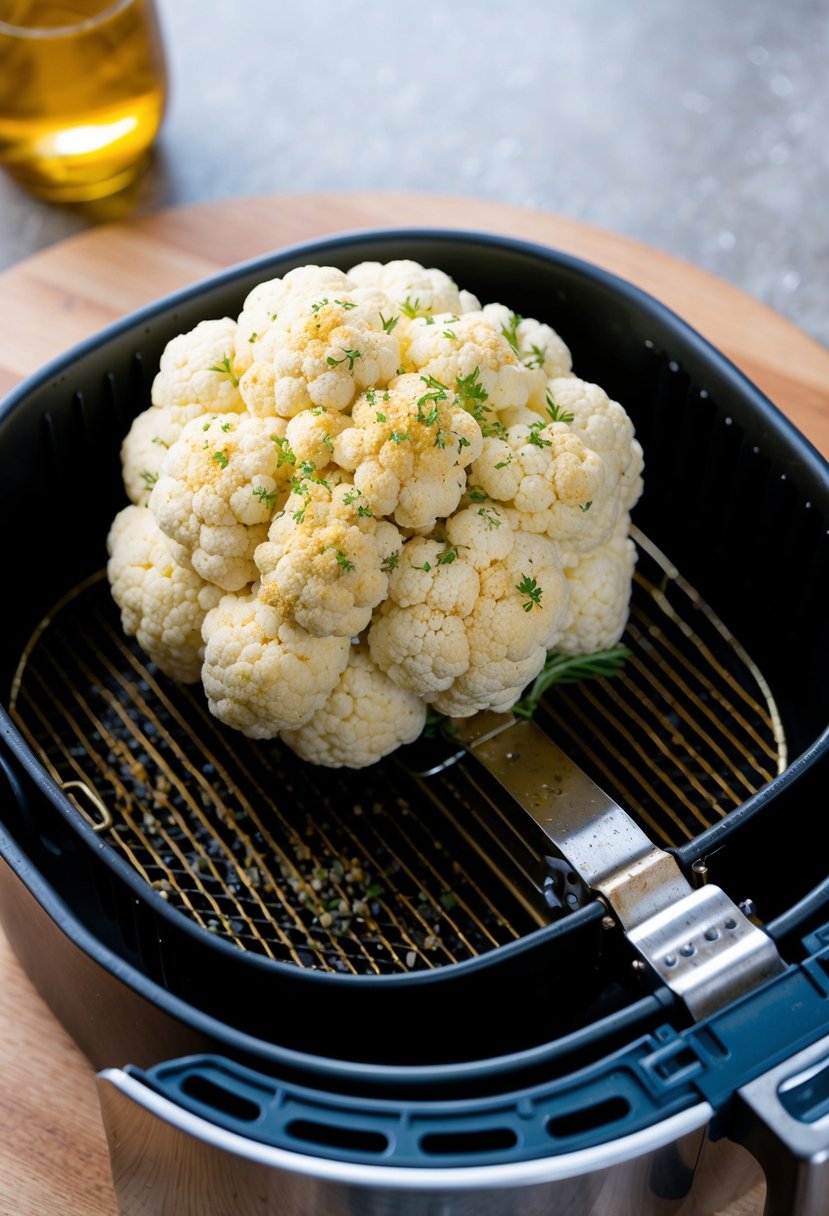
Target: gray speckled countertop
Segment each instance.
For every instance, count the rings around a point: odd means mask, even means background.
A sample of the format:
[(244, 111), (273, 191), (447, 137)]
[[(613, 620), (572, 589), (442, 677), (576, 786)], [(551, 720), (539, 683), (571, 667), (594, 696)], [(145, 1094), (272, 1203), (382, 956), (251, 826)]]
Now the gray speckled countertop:
[(158, 0), (173, 80), (170, 103), (152, 167), (135, 187), (101, 205), (57, 206), (35, 201), (0, 174), (0, 268), (94, 223), (184, 203), (267, 193), (375, 189), (470, 195), (537, 207), (633, 237), (704, 267), (764, 301), (829, 347), (829, 6), (825, 0), (640, 0), (525, 1), (513, 7), (484, 0), (418, 0), (417, 5), (366, 0)]

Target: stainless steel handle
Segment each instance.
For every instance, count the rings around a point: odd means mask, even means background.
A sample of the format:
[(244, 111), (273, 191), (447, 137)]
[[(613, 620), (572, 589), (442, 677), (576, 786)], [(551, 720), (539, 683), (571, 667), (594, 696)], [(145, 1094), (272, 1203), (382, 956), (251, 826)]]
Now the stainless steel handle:
[(766, 1173), (767, 1195), (764, 1216), (826, 1216), (829, 1211), (829, 1035), (742, 1087), (738, 1092), (741, 1108), (736, 1137), (754, 1154)]

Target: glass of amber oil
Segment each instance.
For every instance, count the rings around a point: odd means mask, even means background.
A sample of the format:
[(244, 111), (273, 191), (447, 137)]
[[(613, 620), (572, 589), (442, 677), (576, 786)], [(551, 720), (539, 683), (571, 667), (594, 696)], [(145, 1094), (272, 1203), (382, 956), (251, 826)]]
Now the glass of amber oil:
[(30, 192), (53, 201), (82, 201), (104, 197), (128, 185), (144, 168), (164, 111), (167, 88), (166, 67), (158, 19), (152, 0), (0, 0), (0, 166)]

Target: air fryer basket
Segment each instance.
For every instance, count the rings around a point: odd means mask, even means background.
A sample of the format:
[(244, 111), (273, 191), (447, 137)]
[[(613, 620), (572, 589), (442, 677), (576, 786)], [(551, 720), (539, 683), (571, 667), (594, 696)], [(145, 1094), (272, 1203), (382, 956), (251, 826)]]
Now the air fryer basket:
[[(775, 822), (777, 802), (826, 751), (826, 521), (829, 491), (825, 465), (765, 399), (685, 325), (628, 285), (561, 255), (491, 238), (437, 233), (388, 233), (337, 239), (258, 261), (142, 313), (48, 370), (8, 399), (0, 436), (0, 468), (9, 565), (29, 594), (14, 600), (2, 675), (14, 721), (3, 728), (30, 781), (47, 794), (47, 809), (21, 824), (23, 835), (60, 861), (60, 884), (88, 925), (170, 992), (254, 1035), (270, 1037), (277, 1007), (280, 1042), (306, 1050), (324, 1040), (332, 1056), (424, 1062), (490, 1054), (493, 1031), (470, 1015), (507, 984), (521, 1013), (499, 1032), (495, 1050), (518, 1050), (626, 1011), (649, 992), (671, 1004), (656, 982), (635, 969), (628, 944), (609, 927), (604, 906), (545, 864), (543, 846), (524, 836), (504, 844), (502, 793), (469, 760), (424, 777), (447, 753), (446, 743), (420, 744), (362, 774), (313, 770), (277, 746), (255, 745), (214, 723), (196, 691), (171, 686), (122, 635), (101, 574), (108, 523), (123, 501), (117, 452), (132, 417), (145, 407), (158, 356), (169, 338), (208, 316), (235, 315), (253, 284), (311, 260), (338, 265), (408, 256), (441, 267), (483, 300), (501, 300), (556, 327), (571, 347), (576, 371), (625, 404), (646, 453), (646, 492), (634, 515), (642, 535), (634, 610), (627, 637), (636, 657), (621, 681), (549, 694), (538, 719), (690, 874), (695, 866), (754, 902), (762, 920), (778, 918), (825, 876), (822, 860), (798, 840), (797, 813)], [(377, 1040), (377, 1019), (401, 1027), (391, 1046)], [(435, 1018), (450, 1001), (453, 1017)]]

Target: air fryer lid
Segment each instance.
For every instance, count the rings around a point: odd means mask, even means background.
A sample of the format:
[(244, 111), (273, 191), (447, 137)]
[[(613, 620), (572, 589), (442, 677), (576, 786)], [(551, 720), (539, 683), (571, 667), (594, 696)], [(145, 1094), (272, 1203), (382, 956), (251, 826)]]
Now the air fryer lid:
[[(223, 735), (189, 691), (169, 687), (121, 637), (97, 572), (109, 519), (121, 503), (116, 448), (132, 416), (143, 407), (159, 351), (169, 338), (205, 316), (236, 312), (252, 284), (312, 260), (341, 264), (408, 256), (442, 267), (484, 299), (501, 299), (556, 326), (573, 348), (575, 367), (625, 403), (646, 450), (647, 489), (636, 519), (713, 607), (724, 634), (679, 581), (642, 559), (630, 639), (638, 655), (625, 683), (549, 697), (540, 719), (546, 730), (564, 735), (590, 769), (688, 869), (785, 790), (797, 768), (783, 771), (785, 734), (801, 767), (816, 757), (825, 716), (825, 623), (810, 594), (827, 581), (821, 518), (827, 503), (826, 468), (750, 385), (675, 318), (632, 288), (570, 259), (511, 242), (437, 234), (384, 234), (329, 242), (263, 261), (145, 312), (11, 397), (1, 447), (7, 510), (22, 491), (32, 506), (32, 529), (13, 533), (14, 559), (39, 589), (30, 537), (53, 523), (43, 486), (72, 480), (75, 545), (55, 552), (47, 599), (20, 607), (11, 631), (26, 659), (14, 691), (14, 715), (34, 751), (30, 769), (52, 794), (66, 828), (89, 847), (79, 853), (116, 906), (129, 890), (157, 943), (145, 966), (159, 968), (173, 989), (205, 988), (194, 967), (213, 967), (219, 1003), (245, 973), (266, 997), (303, 994), (286, 1018), (288, 1035), (298, 1034), (311, 1006), (336, 995), (354, 1013), (368, 992), (374, 1009), (433, 1008), (436, 993), (462, 992), (465, 1009), (506, 978), (535, 993), (570, 978), (583, 991), (577, 1014), (627, 1000), (630, 955), (601, 926), (604, 909), (593, 901), (561, 920), (545, 923), (584, 894), (522, 841), (504, 846), (501, 828), (483, 837), (476, 817), (503, 816), (503, 800), (466, 761), (429, 779), (403, 757), (361, 777), (314, 772), (284, 754)], [(773, 547), (782, 573), (770, 586), (757, 555)], [(66, 602), (40, 633), (36, 624), (62, 593)], [(97, 835), (83, 817), (101, 812), (114, 816)]]

